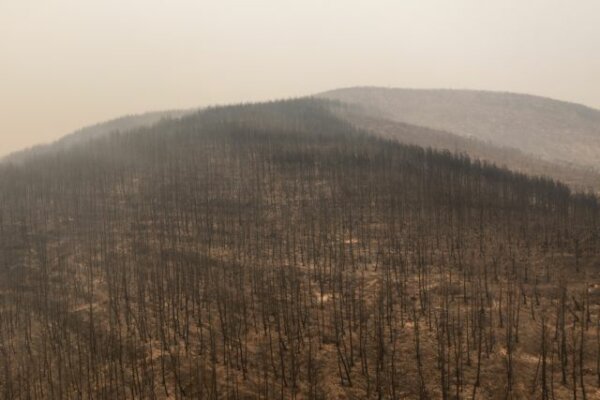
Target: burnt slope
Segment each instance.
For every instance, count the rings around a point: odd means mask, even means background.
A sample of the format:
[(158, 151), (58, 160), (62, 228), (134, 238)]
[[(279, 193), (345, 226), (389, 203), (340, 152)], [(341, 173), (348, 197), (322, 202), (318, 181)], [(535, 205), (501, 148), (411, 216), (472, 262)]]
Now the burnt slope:
[[(598, 203), (596, 197), (573, 194), (565, 185), (546, 179), (530, 177), (456, 155), (401, 144), (364, 133), (334, 115), (331, 103), (311, 99), (211, 109), (126, 133), (117, 133), (79, 144), (59, 154), (43, 154), (18, 165), (0, 165), (0, 390), (6, 398), (160, 398), (441, 398), (455, 392), (489, 398), (542, 396), (551, 387), (556, 398), (571, 398), (571, 387), (559, 384), (562, 372), (588, 391), (596, 384), (595, 367), (595, 329), (588, 329), (598, 318), (598, 295), (587, 291), (587, 283), (598, 281)], [(544, 379), (536, 375), (536, 362), (580, 357), (581, 362), (544, 367)], [(550, 328), (557, 339), (574, 347), (550, 346)]]

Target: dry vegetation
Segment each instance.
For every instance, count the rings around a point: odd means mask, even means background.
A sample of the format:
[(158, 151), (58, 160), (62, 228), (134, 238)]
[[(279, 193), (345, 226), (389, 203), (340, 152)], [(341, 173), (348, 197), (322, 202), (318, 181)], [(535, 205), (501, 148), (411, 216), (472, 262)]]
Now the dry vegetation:
[(566, 186), (549, 180), (532, 178), (447, 153), (399, 144), (359, 132), (330, 114), (326, 103), (310, 100), (214, 109), (126, 134), (115, 134), (57, 155), (41, 156), (19, 165), (0, 168), (0, 394), (7, 399), (177, 399), (192, 398), (323, 399), (327, 398), (420, 399), (591, 399), (600, 397), (600, 224), (597, 197), (572, 194)]

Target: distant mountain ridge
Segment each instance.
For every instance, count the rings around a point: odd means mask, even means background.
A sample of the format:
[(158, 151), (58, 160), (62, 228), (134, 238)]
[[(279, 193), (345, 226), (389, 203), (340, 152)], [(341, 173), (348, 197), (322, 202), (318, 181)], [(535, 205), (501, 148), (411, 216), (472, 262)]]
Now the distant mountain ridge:
[[(327, 104), (339, 117), (368, 132), (404, 143), (461, 153), (527, 174), (547, 176), (562, 181), (577, 190), (600, 192), (600, 111), (579, 105), (530, 95), (496, 92), (441, 89), (437, 90), (395, 89), (372, 87), (357, 87), (330, 91), (312, 96), (330, 100)], [(52, 143), (37, 146), (7, 155), (0, 161), (19, 164), (42, 155), (57, 154), (83, 143), (116, 132), (124, 133), (152, 126), (166, 119), (178, 119), (198, 111), (198, 109), (151, 112), (125, 116), (80, 129)], [(278, 119), (275, 115), (265, 120)]]
[(4, 162), (21, 163), (38, 155), (62, 151), (81, 143), (89, 141), (114, 132), (126, 132), (145, 127), (149, 127), (165, 119), (176, 119), (196, 111), (192, 109), (190, 110), (174, 110), (150, 112), (141, 114), (129, 115), (124, 116), (79, 129), (51, 143), (38, 145), (33, 147), (8, 154), (4, 157), (0, 157), (0, 162)]
[(401, 89), (370, 87), (358, 87), (327, 91), (316, 96), (358, 105), (373, 115), (396, 121), (446, 131), (462, 136), (470, 137), (496, 145), (514, 148), (549, 161), (567, 163), (582, 167), (591, 167), (600, 171), (600, 111), (581, 105), (531, 95), (497, 92), (465, 90), (435, 89)]

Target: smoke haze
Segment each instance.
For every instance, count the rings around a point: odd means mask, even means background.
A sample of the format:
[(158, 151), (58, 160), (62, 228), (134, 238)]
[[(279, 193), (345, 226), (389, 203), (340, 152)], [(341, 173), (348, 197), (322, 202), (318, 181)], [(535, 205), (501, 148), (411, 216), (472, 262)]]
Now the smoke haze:
[(526, 1), (508, 0), (489, 2), (470, 0), (441, 1), (291, 1), (273, 0), (255, 1), (119, 0), (92, 1), (58, 0), (0, 0), (0, 155), (42, 142), (51, 141), (82, 126), (125, 114), (164, 109), (185, 108), (214, 104), (300, 96), (340, 87), (363, 85), (426, 88), (464, 88), (524, 92), (576, 102), (600, 108), (600, 27), (597, 23), (600, 1), (584, 0), (575, 2), (542, 0)]

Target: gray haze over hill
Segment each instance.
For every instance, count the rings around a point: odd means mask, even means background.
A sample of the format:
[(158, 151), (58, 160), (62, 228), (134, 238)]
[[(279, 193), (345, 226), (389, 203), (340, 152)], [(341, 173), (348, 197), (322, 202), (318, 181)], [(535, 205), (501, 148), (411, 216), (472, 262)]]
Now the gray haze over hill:
[(128, 115), (104, 122), (101, 122), (94, 125), (82, 128), (61, 138), (53, 143), (43, 144), (27, 149), (10, 154), (0, 160), (5, 162), (20, 163), (38, 155), (51, 153), (55, 153), (66, 150), (77, 145), (100, 137), (109, 134), (117, 132), (126, 132), (145, 127), (151, 126), (165, 119), (173, 119), (182, 117), (195, 111), (193, 110), (171, 110), (167, 111), (150, 112), (137, 115)]
[[(0, 163), (9, 163), (20, 164), (36, 158), (38, 156), (53, 154), (58, 154), (74, 147), (104, 136), (115, 133), (125, 133), (153, 126), (164, 120), (173, 119), (178, 119), (200, 111), (202, 108), (195, 108), (184, 110), (173, 110), (149, 112), (141, 114), (124, 116), (82, 128), (64, 136), (54, 142), (35, 146), (12, 153), (0, 158)], [(266, 119), (272, 123), (277, 121), (277, 115), (275, 114)]]
[(510, 147), (497, 145), (471, 137), (467, 137), (441, 130), (399, 122), (375, 116), (355, 106), (348, 106), (337, 110), (338, 115), (358, 128), (365, 130), (371, 134), (403, 143), (426, 148), (449, 151), (456, 154), (465, 154), (472, 158), (490, 163), (533, 176), (545, 176), (563, 182), (577, 191), (588, 191), (600, 193), (600, 172), (589, 167), (582, 167), (569, 163), (554, 162), (545, 160), (537, 156)]
[[(333, 90), (316, 96), (340, 101), (350, 107), (336, 107), (339, 115), (358, 127), (376, 135), (391, 138), (400, 142), (468, 154), (474, 158), (488, 161), (523, 173), (548, 176), (566, 183), (578, 190), (600, 191), (600, 111), (579, 105), (534, 96), (483, 91), (392, 89), (368, 87)], [(20, 163), (40, 155), (58, 153), (77, 145), (114, 132), (123, 133), (154, 125), (164, 119), (180, 118), (198, 109), (161, 111), (126, 116), (80, 129), (50, 144), (41, 145), (6, 156), (2, 161)]]
[(580, 105), (535, 96), (509, 93), (462, 90), (431, 90), (360, 87), (335, 90), (323, 93), (318, 96), (359, 105), (372, 114), (391, 120), (450, 132), (459, 135), (473, 138), (496, 145), (517, 149), (548, 161), (566, 163), (578, 166), (600, 169), (600, 111)]

